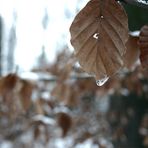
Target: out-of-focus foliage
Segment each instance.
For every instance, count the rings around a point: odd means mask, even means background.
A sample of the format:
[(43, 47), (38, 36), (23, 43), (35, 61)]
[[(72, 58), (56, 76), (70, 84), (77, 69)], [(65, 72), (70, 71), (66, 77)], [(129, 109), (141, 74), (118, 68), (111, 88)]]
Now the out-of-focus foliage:
[[(96, 146), (107, 148), (118, 147), (131, 147), (138, 148), (143, 146), (147, 146), (148, 115), (147, 111), (148, 95), (148, 72), (143, 70), (139, 64), (132, 72), (126, 70), (120, 75), (116, 77), (112, 77), (104, 86), (99, 87), (95, 84), (95, 80), (91, 77), (87, 75), (76, 66), (73, 66), (75, 60), (72, 57), (66, 50), (59, 54), (55, 63), (42, 69), (49, 77), (45, 79), (42, 75), (37, 81), (33, 80), (23, 79), (16, 74), (10, 74), (4, 77), (1, 77), (0, 84), (0, 139), (1, 143), (10, 141), (14, 148), (25, 147), (33, 148), (40, 147), (53, 147), (57, 148), (63, 145), (63, 147), (76, 147), (82, 143), (84, 145), (89, 141), (91, 141), (91, 147)], [(37, 70), (36, 67), (35, 71), (41, 72), (41, 69)]]
[(131, 69), (136, 62), (137, 62), (139, 58), (140, 52), (138, 44), (139, 37), (137, 36), (135, 36), (129, 35), (129, 38), (126, 44), (127, 49), (124, 57), (123, 58), (124, 62), (124, 66), (128, 68), (129, 69)]
[(141, 52), (140, 56), (140, 60), (143, 67), (144, 68), (148, 69), (148, 25), (146, 25), (142, 27), (140, 32), (139, 41), (139, 46), (141, 51), (140, 54)]

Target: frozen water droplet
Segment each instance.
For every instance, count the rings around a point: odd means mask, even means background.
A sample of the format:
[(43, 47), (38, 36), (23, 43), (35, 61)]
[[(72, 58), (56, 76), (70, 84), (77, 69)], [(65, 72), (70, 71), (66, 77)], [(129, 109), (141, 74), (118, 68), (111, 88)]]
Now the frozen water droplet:
[(99, 37), (99, 33), (95, 33), (93, 36), (93, 38), (98, 39)]
[(102, 86), (103, 85), (108, 81), (109, 77), (105, 76), (105, 77), (101, 79), (96, 81), (96, 83), (98, 86)]

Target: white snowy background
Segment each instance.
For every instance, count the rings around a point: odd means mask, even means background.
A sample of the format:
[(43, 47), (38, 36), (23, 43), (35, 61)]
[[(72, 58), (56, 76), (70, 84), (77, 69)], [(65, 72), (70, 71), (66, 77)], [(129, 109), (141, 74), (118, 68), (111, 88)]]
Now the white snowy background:
[[(7, 48), (8, 32), (12, 25), (16, 25), (16, 38), (15, 55), (14, 59), (15, 65), (19, 67), (19, 70), (24, 71), (29, 71), (34, 65), (37, 58), (41, 53), (43, 45), (45, 48), (46, 55), (48, 58), (49, 62), (52, 62), (55, 58), (57, 52), (63, 47), (61, 46), (68, 45), (72, 51), (73, 50), (70, 44), (70, 39), (69, 28), (72, 21), (75, 15), (80, 8), (84, 7), (88, 0), (0, 0), (0, 15), (2, 16), (4, 23), (4, 40), (5, 42), (3, 47), (5, 51), (10, 50), (4, 48)], [(45, 11), (47, 12), (48, 20), (46, 29), (43, 28), (42, 22), (45, 15)]]

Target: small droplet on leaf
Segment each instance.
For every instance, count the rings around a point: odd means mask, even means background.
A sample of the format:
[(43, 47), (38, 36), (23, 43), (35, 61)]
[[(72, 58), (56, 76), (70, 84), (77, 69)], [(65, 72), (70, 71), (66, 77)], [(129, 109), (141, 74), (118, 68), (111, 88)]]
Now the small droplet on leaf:
[(106, 75), (105, 77), (99, 80), (96, 80), (96, 83), (98, 86), (102, 86), (103, 85), (108, 81), (109, 77)]
[(93, 38), (98, 39), (99, 37), (99, 33), (95, 33), (93, 36)]

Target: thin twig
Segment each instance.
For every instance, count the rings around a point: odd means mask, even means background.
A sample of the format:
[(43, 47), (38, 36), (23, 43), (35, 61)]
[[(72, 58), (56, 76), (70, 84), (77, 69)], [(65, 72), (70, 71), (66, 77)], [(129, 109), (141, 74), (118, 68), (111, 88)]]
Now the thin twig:
[(145, 0), (120, 0), (118, 1), (122, 1), (128, 4), (134, 5), (142, 8), (148, 9), (148, 1), (147, 0), (143, 1)]

